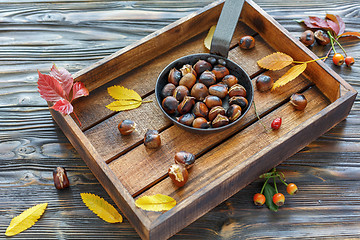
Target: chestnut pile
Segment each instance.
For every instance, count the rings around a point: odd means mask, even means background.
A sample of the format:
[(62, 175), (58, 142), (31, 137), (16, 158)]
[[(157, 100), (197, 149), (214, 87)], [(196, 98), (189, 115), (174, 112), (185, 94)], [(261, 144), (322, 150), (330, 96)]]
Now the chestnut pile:
[(199, 60), (192, 66), (188, 64), (183, 65), (180, 69), (172, 68), (168, 75), (168, 82), (163, 88), (161, 92), (163, 109), (170, 115), (174, 117), (182, 124), (196, 128), (215, 128), (224, 126), (236, 120), (241, 116), (242, 112), (248, 105), (246, 89), (238, 83), (237, 77), (230, 74), (226, 66), (226, 61), (222, 59), (218, 59), (210, 57), (205, 60)]

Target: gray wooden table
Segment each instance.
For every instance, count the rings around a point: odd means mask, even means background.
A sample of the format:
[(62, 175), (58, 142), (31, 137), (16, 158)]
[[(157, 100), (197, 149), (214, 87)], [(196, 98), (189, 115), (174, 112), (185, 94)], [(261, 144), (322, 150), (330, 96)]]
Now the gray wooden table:
[[(6, 239), (4, 233), (12, 218), (35, 204), (49, 202), (48, 208), (42, 218), (31, 228), (11, 238), (13, 239), (140, 239), (126, 218), (122, 224), (109, 224), (97, 217), (82, 203), (80, 192), (91, 192), (113, 202), (52, 119), (46, 104), (37, 91), (37, 71), (48, 72), (53, 63), (66, 68), (73, 73), (212, 2), (208, 0), (100, 1), (71, 0), (61, 1), (41, 1), (0, 1), (0, 205), (0, 239)], [(360, 238), (360, 102), (358, 97), (347, 119), (322, 136), (279, 166), (289, 180), (298, 184), (300, 193), (293, 197), (287, 197), (285, 205), (276, 213), (253, 205), (252, 195), (259, 191), (262, 185), (260, 180), (253, 183), (178, 233), (171, 239), (230, 239), (293, 238)], [(256, 0), (255, 2), (277, 20), (297, 38), (305, 28), (295, 21), (310, 15), (323, 16), (327, 13), (338, 14), (345, 20), (347, 31), (360, 31), (360, 4), (358, 0), (306, 0), (298, 1), (270, 0)], [(352, 68), (334, 66), (330, 59), (326, 62), (356, 89), (360, 91), (360, 40), (351, 39), (342, 41), (345, 48), (357, 61)], [(57, 166), (65, 166), (72, 186), (67, 190), (59, 192), (53, 187), (52, 170)], [(320, 57), (326, 54), (328, 48), (313, 47), (313, 51)]]

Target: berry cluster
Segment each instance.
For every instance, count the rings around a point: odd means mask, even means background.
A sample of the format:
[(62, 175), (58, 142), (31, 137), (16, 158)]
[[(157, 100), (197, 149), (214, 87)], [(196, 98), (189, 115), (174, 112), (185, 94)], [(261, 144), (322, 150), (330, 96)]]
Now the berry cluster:
[[(256, 193), (253, 198), (254, 204), (258, 206), (261, 206), (266, 202), (266, 196), (263, 194), (266, 187), (273, 189), (272, 188), (269, 184), (269, 179), (273, 179), (274, 183), (274, 193), (272, 196), (270, 195), (269, 194), (271, 191), (267, 191), (268, 195), (267, 197), (272, 197), (272, 203), (274, 203), (278, 207), (283, 205), (285, 201), (285, 196), (281, 193), (279, 193), (277, 187), (276, 183), (276, 179), (278, 179), (287, 187), (286, 189), (288, 194), (292, 195), (296, 194), (298, 190), (297, 186), (293, 183), (286, 183), (286, 181), (283, 173), (278, 171), (274, 168), (271, 172), (263, 174), (259, 177), (266, 179), (264, 183), (260, 193)], [(268, 203), (267, 204), (269, 207)]]

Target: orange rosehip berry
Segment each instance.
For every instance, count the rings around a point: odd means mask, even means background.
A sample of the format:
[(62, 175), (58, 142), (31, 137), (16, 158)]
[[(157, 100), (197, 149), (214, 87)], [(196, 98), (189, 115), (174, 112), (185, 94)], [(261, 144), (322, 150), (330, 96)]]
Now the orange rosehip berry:
[(352, 66), (355, 62), (354, 58), (350, 56), (347, 56), (345, 59), (345, 63), (348, 67)]
[(344, 62), (344, 57), (343, 55), (339, 53), (335, 53), (332, 60), (333, 60), (333, 63), (338, 66), (341, 66)]
[(273, 195), (273, 200), (274, 204), (278, 206), (282, 206), (284, 204), (285, 200), (285, 196), (281, 193), (277, 193)]
[(254, 204), (258, 206), (262, 206), (265, 202), (266, 199), (264, 195), (260, 193), (256, 193), (253, 198)]
[(291, 183), (287, 185), (287, 193), (291, 195), (292, 195), (296, 194), (298, 190), (297, 186), (293, 183)]

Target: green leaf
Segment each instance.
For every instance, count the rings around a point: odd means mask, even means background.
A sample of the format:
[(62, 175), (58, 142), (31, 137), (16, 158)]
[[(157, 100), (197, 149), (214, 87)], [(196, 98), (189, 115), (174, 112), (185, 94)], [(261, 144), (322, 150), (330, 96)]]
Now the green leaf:
[(266, 201), (265, 203), (270, 210), (277, 212), (278, 208), (278, 206), (273, 203), (272, 199), (274, 194), (276, 194), (274, 187), (272, 187), (268, 182), (265, 186), (264, 190), (264, 194), (266, 199)]

